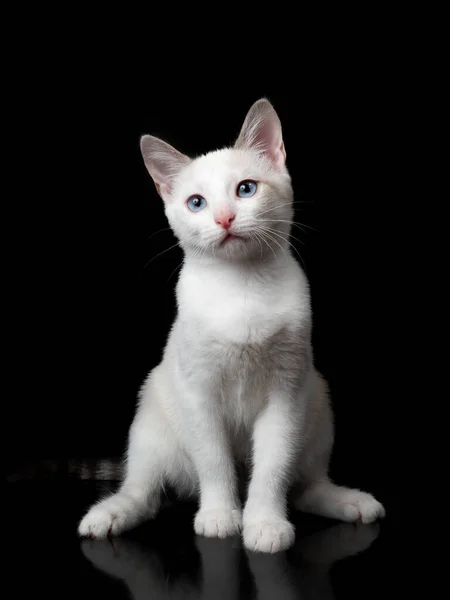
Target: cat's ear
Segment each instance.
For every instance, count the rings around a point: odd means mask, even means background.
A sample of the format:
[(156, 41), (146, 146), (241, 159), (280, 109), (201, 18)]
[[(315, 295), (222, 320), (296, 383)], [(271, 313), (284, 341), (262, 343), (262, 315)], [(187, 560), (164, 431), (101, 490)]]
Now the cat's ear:
[(286, 154), (283, 141), (281, 123), (279, 118), (271, 103), (267, 99), (263, 98), (254, 103), (247, 114), (238, 138), (235, 144), (235, 148), (246, 148), (255, 150), (261, 154), (267, 155), (277, 168), (282, 168), (286, 160)]
[(170, 199), (174, 179), (181, 170), (191, 162), (191, 159), (178, 151), (172, 146), (160, 139), (150, 135), (143, 135), (140, 140), (140, 146), (142, 155), (147, 169), (153, 180), (159, 195), (165, 200)]

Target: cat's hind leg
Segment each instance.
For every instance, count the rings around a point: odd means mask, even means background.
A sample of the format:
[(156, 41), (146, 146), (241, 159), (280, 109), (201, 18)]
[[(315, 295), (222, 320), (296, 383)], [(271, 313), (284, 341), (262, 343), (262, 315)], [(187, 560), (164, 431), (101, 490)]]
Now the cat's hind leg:
[(80, 522), (78, 532), (80, 536), (102, 539), (110, 535), (117, 535), (138, 525), (144, 521), (155, 517), (160, 507), (162, 491), (165, 481), (174, 482), (186, 487), (193, 483), (191, 473), (159, 401), (164, 389), (159, 378), (152, 374), (145, 385), (139, 407), (130, 430), (124, 481), (118, 491), (94, 504)]
[(322, 377), (318, 374), (318, 384), (314, 402), (317, 419), (311, 433), (310, 438), (304, 449), (304, 459), (300, 461), (297, 475), (299, 484), (295, 485), (292, 496), (292, 501), (295, 508), (304, 512), (346, 522), (354, 522), (371, 523), (385, 516), (385, 509), (372, 495), (366, 492), (337, 485), (332, 482), (328, 475), (330, 458), (332, 450), (334, 435), (333, 417), (326, 384)]
[(301, 511), (346, 522), (353, 522), (360, 521), (365, 524), (373, 522), (385, 516), (385, 508), (370, 494), (359, 490), (336, 485), (327, 479), (310, 482), (304, 490), (300, 491), (294, 499), (294, 506)]

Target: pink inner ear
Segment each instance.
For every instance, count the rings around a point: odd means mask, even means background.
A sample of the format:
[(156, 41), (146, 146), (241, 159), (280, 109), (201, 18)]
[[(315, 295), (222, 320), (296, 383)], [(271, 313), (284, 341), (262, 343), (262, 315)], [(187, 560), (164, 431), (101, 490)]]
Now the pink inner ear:
[(285, 151), (284, 142), (282, 141), (278, 148), (274, 151), (273, 156), (273, 161), (277, 168), (282, 168), (286, 160), (286, 153)]
[(160, 197), (164, 200), (168, 200), (170, 195), (171, 190), (169, 185), (165, 182), (161, 183), (156, 183), (155, 181), (155, 185), (158, 193)]
[(262, 151), (262, 153), (268, 156), (277, 168), (282, 168), (283, 165), (286, 159), (286, 154), (283, 141), (281, 137), (281, 133), (277, 123), (270, 119), (261, 126), (254, 140), (254, 146)]
[(141, 137), (141, 150), (145, 164), (149, 173), (152, 178), (158, 193), (161, 198), (165, 201), (169, 201), (172, 191), (173, 181), (177, 174), (186, 166), (190, 163), (190, 158), (183, 154), (167, 143), (160, 139), (150, 135), (146, 135)]
[(155, 179), (153, 179), (154, 184), (157, 192), (160, 197), (165, 201), (169, 200), (170, 196), (170, 187), (167, 183), (163, 182), (159, 182)]
[(286, 156), (283, 140), (281, 124), (277, 114), (270, 103), (264, 98), (254, 103), (247, 114), (235, 145), (236, 148), (245, 148), (252, 149), (268, 157), (277, 169), (283, 169)]

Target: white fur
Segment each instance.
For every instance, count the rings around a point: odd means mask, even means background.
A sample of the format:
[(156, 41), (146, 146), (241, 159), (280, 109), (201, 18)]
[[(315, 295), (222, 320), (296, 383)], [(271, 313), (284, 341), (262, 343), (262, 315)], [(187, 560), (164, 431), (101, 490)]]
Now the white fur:
[[(325, 381), (314, 367), (311, 345), (311, 312), (308, 280), (290, 252), (288, 237), (293, 216), (291, 180), (284, 162), (285, 154), (278, 117), (267, 100), (260, 100), (250, 110), (235, 148), (220, 150), (192, 160), (152, 136), (144, 136), (141, 145), (145, 163), (165, 204), (166, 216), (186, 255), (177, 286), (178, 314), (169, 335), (162, 362), (151, 371), (141, 391), (139, 403), (130, 432), (124, 482), (117, 493), (92, 507), (79, 525), (79, 534), (99, 538), (122, 532), (157, 514), (162, 487), (169, 482), (182, 494), (199, 494), (200, 504), (194, 523), (196, 533), (211, 537), (223, 537), (239, 533), (242, 528), (245, 547), (255, 551), (274, 552), (286, 549), (294, 542), (294, 528), (286, 518), (288, 491), (298, 509), (332, 518), (369, 523), (384, 515), (383, 506), (367, 493), (335, 486), (328, 478), (328, 465), (333, 442), (333, 419)], [(236, 461), (250, 464), (251, 477), (243, 510), (239, 499)], [(249, 178), (258, 184), (256, 195), (241, 199), (235, 194), (238, 183)], [(191, 213), (185, 202), (192, 194), (200, 194), (208, 201), (205, 210)], [(230, 231), (240, 237), (224, 241), (228, 232), (216, 221), (221, 214), (235, 215)]]

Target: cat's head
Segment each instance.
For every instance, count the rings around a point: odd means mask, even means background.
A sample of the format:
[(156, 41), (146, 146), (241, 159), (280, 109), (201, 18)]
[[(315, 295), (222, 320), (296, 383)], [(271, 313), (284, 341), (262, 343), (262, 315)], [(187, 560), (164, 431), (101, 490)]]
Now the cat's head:
[(217, 150), (193, 159), (181, 153), (165, 142), (153, 136), (145, 135), (141, 138), (141, 149), (145, 164), (165, 205), (165, 212), (171, 227), (185, 252), (236, 260), (273, 254), (286, 246), (293, 216), (291, 180), (285, 164), (286, 158), (280, 121), (272, 105), (265, 99), (260, 99), (250, 108), (234, 147)]

